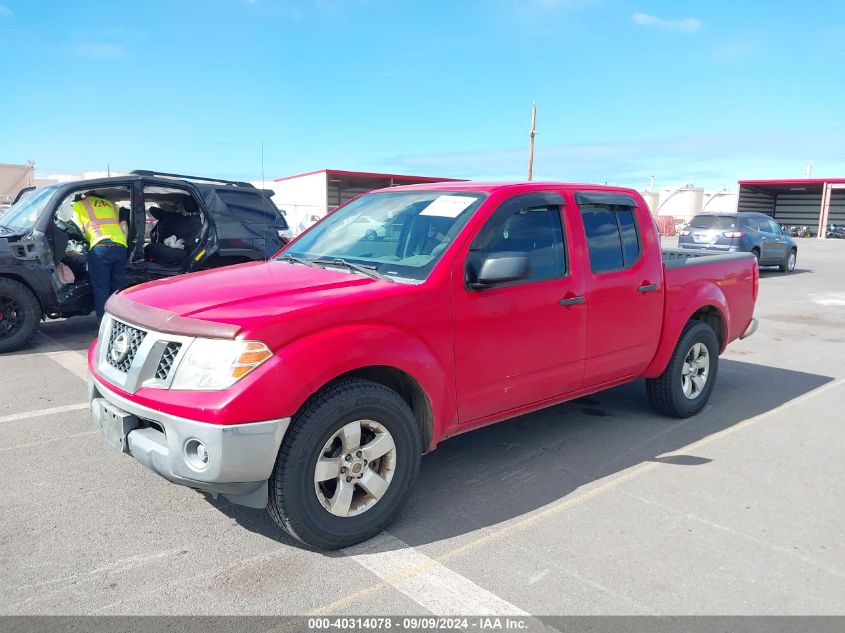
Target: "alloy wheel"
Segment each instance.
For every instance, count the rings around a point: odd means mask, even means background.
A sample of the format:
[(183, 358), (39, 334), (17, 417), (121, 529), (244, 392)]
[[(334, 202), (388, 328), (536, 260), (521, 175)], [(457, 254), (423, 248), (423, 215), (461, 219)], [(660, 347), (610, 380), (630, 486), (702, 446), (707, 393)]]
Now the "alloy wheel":
[(707, 347), (702, 343), (695, 343), (688, 352), (682, 364), (682, 387), (684, 395), (688, 400), (693, 400), (699, 397), (703, 391), (707, 382), (710, 368), (710, 357)]
[(384, 426), (374, 420), (361, 420), (347, 423), (331, 436), (319, 453), (314, 472), (315, 492), (320, 502), (327, 511), (336, 516), (347, 517), (359, 515), (373, 507), (386, 493), (393, 478), (396, 466), (396, 449), (392, 435)]

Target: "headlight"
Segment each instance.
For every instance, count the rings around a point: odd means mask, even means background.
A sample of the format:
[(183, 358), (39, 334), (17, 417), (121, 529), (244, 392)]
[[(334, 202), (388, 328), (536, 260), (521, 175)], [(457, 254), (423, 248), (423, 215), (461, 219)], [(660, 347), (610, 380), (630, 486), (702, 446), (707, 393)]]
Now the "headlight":
[(260, 342), (207, 339), (198, 338), (192, 342), (179, 365), (170, 388), (176, 390), (221, 390), (229, 387), (270, 358), (272, 354), (265, 344)]

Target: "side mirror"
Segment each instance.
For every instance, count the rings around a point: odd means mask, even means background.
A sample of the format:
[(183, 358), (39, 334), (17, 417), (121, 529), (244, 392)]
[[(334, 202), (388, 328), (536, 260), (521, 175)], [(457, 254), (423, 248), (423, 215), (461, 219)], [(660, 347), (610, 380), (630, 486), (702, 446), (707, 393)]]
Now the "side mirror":
[(500, 284), (528, 278), (530, 271), (529, 259), (527, 253), (517, 252), (496, 252), (485, 255), (477, 267), (468, 262), (467, 271), (468, 286), (474, 290), (480, 290)]

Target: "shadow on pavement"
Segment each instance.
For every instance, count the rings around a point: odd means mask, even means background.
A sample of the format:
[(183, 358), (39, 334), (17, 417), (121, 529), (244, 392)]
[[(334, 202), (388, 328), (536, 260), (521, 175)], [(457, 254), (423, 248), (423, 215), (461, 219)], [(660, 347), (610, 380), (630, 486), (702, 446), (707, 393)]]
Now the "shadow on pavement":
[[(650, 409), (642, 380), (452, 438), (423, 459), (417, 483), (403, 511), (388, 531), (411, 546), (426, 544), (476, 531), (518, 517), (563, 499), (584, 485), (650, 460), (681, 467), (706, 468), (711, 459), (695, 455), (671, 453), (705, 437), (772, 410), (833, 380), (829, 377), (724, 359), (720, 363), (718, 382), (708, 407), (696, 417), (681, 421), (664, 417)], [(248, 509), (220, 500), (213, 504), (248, 529), (285, 544), (296, 544), (275, 525), (265, 511)]]
[(98, 326), (96, 315), (81, 317), (74, 317), (67, 319), (52, 320), (41, 323), (38, 332), (29, 344), (19, 350), (2, 354), (0, 358), (27, 355), (37, 352), (52, 351), (59, 351), (68, 349), (84, 353), (92, 342), (97, 338)]
[(790, 273), (782, 273), (775, 267), (762, 267), (760, 270), (760, 276), (762, 280), (771, 277), (787, 277), (809, 273), (810, 274), (815, 272), (811, 269), (796, 268)]

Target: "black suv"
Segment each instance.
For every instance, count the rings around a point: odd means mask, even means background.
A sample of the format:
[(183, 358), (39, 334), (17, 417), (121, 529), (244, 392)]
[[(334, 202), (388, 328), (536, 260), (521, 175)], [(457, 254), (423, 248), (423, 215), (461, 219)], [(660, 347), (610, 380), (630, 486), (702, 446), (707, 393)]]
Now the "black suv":
[(755, 212), (740, 212), (738, 213), (703, 213), (695, 216), (686, 228), (679, 231), (678, 246), (683, 249), (692, 249), (719, 252), (749, 252), (755, 255), (760, 266), (778, 266), (781, 272), (793, 272), (797, 259), (797, 244), (767, 215)]
[(78, 194), (99, 195), (113, 201), (129, 224), (129, 259), (127, 275), (128, 285), (205, 269), (269, 258), (292, 237), (286, 221), (271, 199), (272, 192), (259, 189), (248, 183), (133, 170), (130, 175), (50, 185), (30, 192), (0, 216), (0, 352), (12, 351), (25, 345), (35, 334), (42, 319), (87, 315), (93, 311), (93, 300), (85, 265), (85, 243), (78, 229), (71, 221), (71, 205)]

